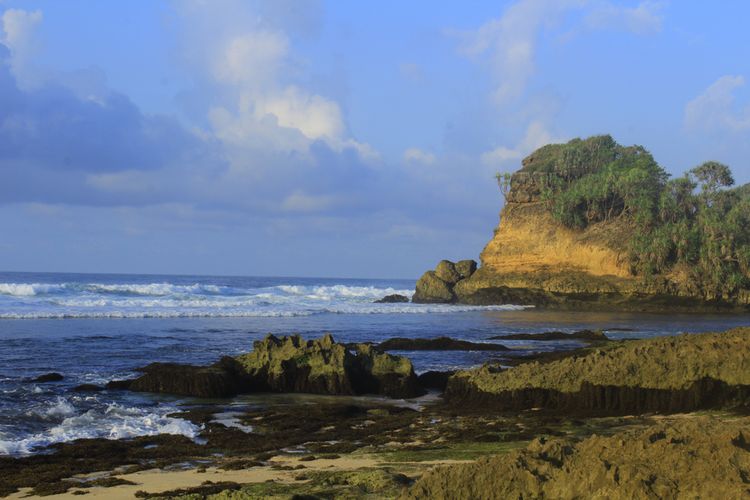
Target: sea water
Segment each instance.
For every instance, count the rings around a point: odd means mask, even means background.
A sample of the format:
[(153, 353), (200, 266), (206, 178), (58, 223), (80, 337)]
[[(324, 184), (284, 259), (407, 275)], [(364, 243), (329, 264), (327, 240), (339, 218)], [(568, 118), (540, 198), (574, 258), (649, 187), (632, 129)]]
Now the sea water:
[[(281, 335), (297, 333), (309, 339), (330, 331), (341, 342), (378, 342), (391, 337), (450, 337), (478, 342), (490, 342), (489, 337), (510, 333), (533, 333), (554, 330), (570, 332), (586, 328), (607, 330), (612, 338), (639, 338), (688, 332), (717, 331), (748, 323), (744, 315), (696, 315), (566, 312), (539, 311), (522, 304), (482, 307), (449, 305), (377, 304), (373, 301), (393, 293), (412, 296), (415, 280), (371, 280), (319, 278), (10, 273), (0, 273), (0, 454), (24, 455), (42, 450), (46, 445), (82, 438), (104, 437), (113, 439), (165, 433), (195, 437), (201, 430), (189, 422), (169, 416), (191, 400), (176, 397), (113, 391), (77, 394), (70, 389), (82, 383), (104, 385), (107, 381), (135, 376), (134, 369), (156, 361), (208, 364), (222, 356), (249, 352), (253, 342), (270, 333)], [(513, 352), (397, 352), (411, 357), (417, 372), (466, 368), (511, 355), (578, 346), (576, 341), (539, 342), (527, 341), (504, 341)], [(61, 382), (35, 383), (32, 378), (48, 372), (60, 372), (65, 378)]]

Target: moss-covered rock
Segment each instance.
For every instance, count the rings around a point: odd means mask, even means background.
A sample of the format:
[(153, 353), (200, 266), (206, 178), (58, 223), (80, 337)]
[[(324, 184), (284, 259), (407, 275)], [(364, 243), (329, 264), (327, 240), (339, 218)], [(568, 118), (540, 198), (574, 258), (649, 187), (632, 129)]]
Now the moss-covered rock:
[(750, 328), (739, 328), (722, 333), (693, 334), (614, 343), (555, 361), (525, 363), (510, 369), (499, 369), (488, 365), (478, 369), (458, 372), (449, 381), (446, 392), (448, 400), (461, 404), (469, 401), (490, 403), (509, 408), (544, 406), (556, 408), (619, 411), (679, 411), (747, 402), (750, 395)]
[(465, 279), (470, 277), (477, 269), (477, 262), (473, 260), (468, 259), (459, 261), (455, 265), (455, 269), (458, 273), (460, 275), (460, 279)]
[(643, 429), (622, 432), (610, 437), (592, 436), (579, 443), (558, 439), (553, 440), (537, 439), (524, 449), (497, 456), (480, 459), (474, 463), (439, 467), (427, 473), (402, 495), (402, 499), (440, 498), (444, 499), (547, 498), (745, 498), (748, 494), (748, 474), (750, 464), (750, 419), (725, 420), (707, 417), (691, 417), (665, 422)]
[(412, 302), (417, 303), (450, 303), (455, 301), (455, 296), (451, 286), (437, 275), (435, 271), (427, 271), (417, 282), (415, 292), (412, 298)]
[(438, 263), (435, 269), (436, 276), (445, 282), (449, 285), (455, 285), (462, 277), (460, 273), (456, 270), (455, 263), (447, 260), (443, 260)]
[(353, 357), (342, 344), (336, 344), (331, 334), (325, 334), (321, 339), (306, 341), (299, 335), (280, 337), (269, 335), (263, 340), (254, 342), (253, 351), (236, 358), (247, 377), (250, 391), (255, 392), (265, 391), (280, 392), (301, 392), (327, 394), (355, 394), (350, 375), (354, 362)]
[(353, 353), (346, 345), (336, 343), (329, 333), (319, 339), (306, 341), (299, 335), (279, 337), (271, 335), (254, 343), (254, 350), (235, 358), (225, 357), (215, 364), (206, 367), (164, 363), (154, 363), (141, 369), (143, 375), (133, 380), (111, 383), (106, 387), (146, 392), (165, 393), (206, 398), (230, 397), (240, 393), (261, 392), (288, 392), (339, 395), (355, 395), (369, 393), (401, 398), (413, 397), (422, 393), (410, 359), (373, 350), (368, 346), (359, 346)]

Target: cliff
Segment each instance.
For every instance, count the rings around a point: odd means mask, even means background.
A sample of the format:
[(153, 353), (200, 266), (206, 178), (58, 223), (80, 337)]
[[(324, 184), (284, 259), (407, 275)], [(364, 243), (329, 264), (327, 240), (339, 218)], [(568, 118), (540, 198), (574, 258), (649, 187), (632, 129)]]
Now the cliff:
[[(715, 200), (707, 200), (708, 187), (697, 193), (683, 189), (688, 178), (667, 181), (667, 175), (641, 147), (621, 147), (606, 135), (559, 145), (544, 146), (523, 160), (521, 169), (513, 174), (498, 177), (506, 199), (495, 234), (480, 254), (481, 264), (476, 271), (455, 279), (446, 279), (440, 271), (452, 263), (445, 261), (419, 279), (414, 302), (456, 302), (472, 304), (492, 304), (515, 303), (550, 307), (643, 310), (684, 309), (747, 309), (750, 304), (747, 267), (743, 255), (750, 255), (750, 247), (739, 243), (750, 237), (746, 223), (750, 213), (746, 186), (733, 190), (715, 190)], [(706, 220), (737, 220), (736, 227), (708, 227)], [(725, 234), (727, 242), (717, 243), (704, 235)], [(727, 205), (723, 216), (711, 212), (720, 203)], [(710, 259), (706, 256), (714, 246), (718, 255)]]

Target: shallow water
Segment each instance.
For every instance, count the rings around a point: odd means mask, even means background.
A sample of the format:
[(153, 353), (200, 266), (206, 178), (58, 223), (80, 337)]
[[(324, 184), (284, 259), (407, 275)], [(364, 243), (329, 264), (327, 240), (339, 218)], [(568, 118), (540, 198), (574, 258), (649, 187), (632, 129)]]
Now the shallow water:
[[(301, 278), (248, 278), (181, 276), (36, 274), (0, 273), (0, 356), (0, 454), (24, 454), (47, 444), (85, 437), (120, 437), (167, 432), (193, 436), (199, 431), (192, 424), (166, 416), (185, 402), (182, 398), (114, 392), (75, 394), (69, 389), (82, 383), (104, 384), (108, 380), (131, 376), (135, 368), (156, 361), (208, 364), (222, 355), (250, 351), (253, 342), (271, 332), (278, 335), (298, 333), (309, 339), (330, 331), (340, 342), (380, 341), (390, 337), (427, 337), (446, 336), (479, 342), (504, 333), (530, 333), (554, 330), (606, 329), (612, 338), (639, 338), (688, 332), (715, 331), (748, 324), (746, 315), (715, 315), (551, 312), (512, 306), (486, 307), (404, 304), (373, 304), (373, 300), (392, 293), (412, 294), (413, 280), (353, 280)], [(466, 368), (503, 355), (496, 352), (401, 352), (413, 360), (416, 370)], [(579, 346), (576, 341), (554, 342), (506, 341), (504, 345), (523, 353)], [(61, 382), (41, 384), (30, 379), (46, 372), (61, 372), (66, 378)]]

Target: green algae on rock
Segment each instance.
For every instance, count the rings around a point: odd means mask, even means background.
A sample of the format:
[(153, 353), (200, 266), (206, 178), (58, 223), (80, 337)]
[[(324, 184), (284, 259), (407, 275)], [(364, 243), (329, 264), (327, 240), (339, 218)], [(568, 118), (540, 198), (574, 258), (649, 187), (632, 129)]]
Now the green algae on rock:
[(625, 431), (610, 437), (592, 436), (578, 443), (565, 439), (536, 439), (524, 449), (493, 457), (483, 458), (473, 463), (438, 467), (427, 473), (402, 495), (402, 499), (440, 498), (444, 499), (553, 498), (746, 498), (748, 494), (748, 476), (750, 472), (750, 419), (721, 419), (706, 417), (688, 417), (660, 423), (645, 429)]
[(748, 403), (750, 399), (750, 328), (739, 328), (722, 333), (690, 334), (677, 336), (613, 343), (554, 361), (525, 363), (508, 370), (487, 365), (478, 369), (458, 372), (448, 382), (445, 397), (454, 404), (489, 403), (510, 409), (541, 407), (575, 410), (632, 411), (677, 411)]
[(235, 358), (225, 357), (215, 364), (205, 367), (163, 363), (155, 363), (141, 369), (143, 375), (131, 381), (117, 383), (122, 388), (144, 392), (155, 392), (200, 397), (230, 397), (240, 393), (261, 392), (293, 392), (338, 395), (378, 394), (398, 398), (414, 397), (423, 393), (419, 385), (411, 363), (407, 358), (381, 353), (363, 345), (353, 353), (343, 344), (337, 344), (329, 333), (319, 339), (307, 341), (298, 335), (279, 337), (271, 335), (254, 343), (254, 350)]

